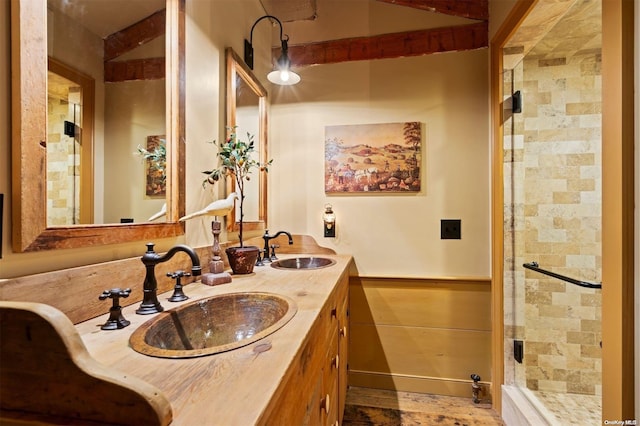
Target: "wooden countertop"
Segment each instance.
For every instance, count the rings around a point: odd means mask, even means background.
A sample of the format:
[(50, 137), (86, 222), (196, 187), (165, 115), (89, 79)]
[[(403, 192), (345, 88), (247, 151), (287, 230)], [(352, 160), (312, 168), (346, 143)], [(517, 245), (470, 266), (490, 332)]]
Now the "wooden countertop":
[[(255, 268), (254, 273), (246, 276), (234, 276), (231, 283), (210, 287), (198, 282), (186, 285), (183, 290), (190, 300), (174, 303), (167, 301), (171, 291), (157, 296), (166, 310), (210, 296), (228, 293), (254, 291), (269, 292), (288, 296), (296, 302), (298, 310), (289, 323), (269, 336), (252, 344), (227, 352), (198, 358), (180, 359), (155, 358), (140, 354), (129, 347), (129, 337), (139, 326), (157, 315), (135, 315), (138, 304), (123, 308), (123, 315), (132, 325), (120, 330), (104, 331), (99, 328), (108, 318), (109, 314), (75, 325), (89, 352), (98, 362), (146, 381), (161, 390), (170, 402), (173, 410), (173, 425), (250, 425), (255, 423), (268, 404), (323, 306), (342, 276), (349, 273), (352, 256), (321, 254), (337, 261), (330, 267), (312, 270), (279, 270), (267, 265)], [(265, 352), (254, 352), (255, 346), (266, 342), (271, 343), (271, 349)], [(297, 257), (291, 254), (282, 254), (280, 258)], [(111, 287), (113, 283), (106, 283), (104, 288)]]

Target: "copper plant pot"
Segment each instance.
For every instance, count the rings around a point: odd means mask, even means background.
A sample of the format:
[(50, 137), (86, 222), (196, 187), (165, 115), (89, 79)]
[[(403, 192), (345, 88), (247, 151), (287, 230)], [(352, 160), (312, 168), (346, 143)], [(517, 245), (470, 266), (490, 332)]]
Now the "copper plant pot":
[(229, 261), (229, 264), (234, 274), (248, 274), (252, 273), (259, 254), (259, 248), (256, 246), (246, 246), (244, 247), (230, 247), (225, 250)]

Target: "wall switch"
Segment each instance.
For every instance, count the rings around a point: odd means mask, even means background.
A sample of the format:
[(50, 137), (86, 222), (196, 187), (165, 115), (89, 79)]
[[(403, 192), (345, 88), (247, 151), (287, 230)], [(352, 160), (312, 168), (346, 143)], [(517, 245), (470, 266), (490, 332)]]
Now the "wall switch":
[(441, 239), (461, 239), (461, 219), (441, 219)]

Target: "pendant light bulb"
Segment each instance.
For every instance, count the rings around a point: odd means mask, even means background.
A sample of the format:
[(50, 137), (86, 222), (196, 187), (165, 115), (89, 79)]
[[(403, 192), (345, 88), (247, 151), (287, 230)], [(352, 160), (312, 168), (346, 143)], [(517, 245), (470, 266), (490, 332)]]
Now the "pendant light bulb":
[(277, 62), (276, 69), (267, 75), (268, 80), (275, 84), (282, 85), (292, 85), (297, 84), (301, 80), (300, 76), (290, 69), (291, 62), (288, 56), (288, 37), (285, 39), (281, 39), (282, 52), (280, 57)]
[(267, 75), (268, 80), (273, 83), (279, 85), (294, 85), (298, 83), (301, 79), (299, 75), (289, 69), (276, 69)]

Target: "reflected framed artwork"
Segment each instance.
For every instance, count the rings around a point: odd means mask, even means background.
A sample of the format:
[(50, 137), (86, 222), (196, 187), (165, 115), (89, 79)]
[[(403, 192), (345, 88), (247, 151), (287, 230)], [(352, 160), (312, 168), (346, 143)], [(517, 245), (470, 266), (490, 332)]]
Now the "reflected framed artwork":
[(156, 135), (154, 136), (148, 136), (146, 142), (146, 150), (141, 151), (145, 159), (145, 174), (146, 178), (145, 191), (147, 196), (152, 197), (166, 197), (166, 135)]

